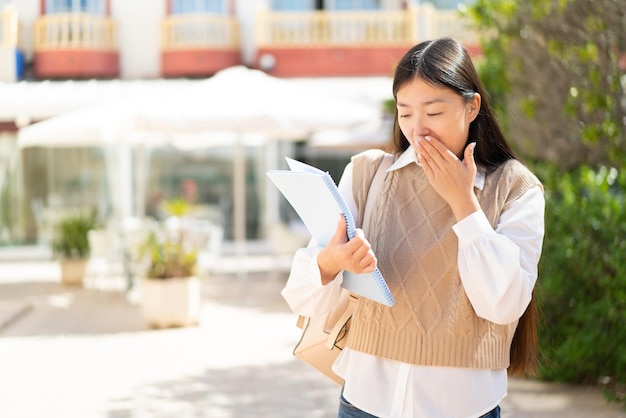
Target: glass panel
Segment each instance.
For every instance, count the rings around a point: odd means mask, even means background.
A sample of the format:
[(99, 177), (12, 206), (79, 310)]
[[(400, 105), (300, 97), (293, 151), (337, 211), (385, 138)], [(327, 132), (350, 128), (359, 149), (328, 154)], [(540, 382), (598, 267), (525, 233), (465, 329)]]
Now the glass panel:
[(430, 0), (437, 9), (454, 9), (458, 8), (459, 5), (464, 4), (469, 5), (475, 2), (473, 1), (475, 0)]
[(278, 11), (306, 11), (315, 9), (315, 0), (272, 0), (271, 5), (271, 10)]
[(333, 0), (328, 2), (328, 9), (333, 10), (375, 10), (380, 9), (380, 0)]
[(226, 1), (228, 0), (174, 0), (172, 3), (172, 14), (208, 13), (224, 14), (227, 12)]
[(19, 172), (17, 161), (20, 152), (17, 148), (15, 134), (4, 132), (0, 132), (0, 245), (8, 245), (13, 243), (17, 243), (17, 237), (21, 231), (18, 230), (21, 224), (19, 217), (20, 210), (19, 191), (19, 185), (17, 181), (17, 176)]
[[(190, 216), (222, 226), (225, 240), (234, 239), (234, 181), (233, 162), (235, 150), (233, 146), (218, 146), (190, 151), (183, 151), (172, 148), (154, 149), (151, 154), (146, 191), (146, 214), (162, 221), (164, 216), (159, 207), (164, 200), (183, 198), (193, 203), (193, 209)], [(246, 239), (259, 239), (262, 216), (259, 205), (264, 179), (259, 180), (259, 174), (264, 168), (258, 168), (259, 164), (263, 165), (262, 147), (253, 146), (245, 148), (246, 182)]]
[(81, 10), (88, 13), (99, 15), (105, 15), (105, 7), (104, 0), (81, 0)]
[[(101, 221), (113, 214), (114, 205), (119, 205), (120, 179), (117, 170), (111, 172), (115, 158), (98, 148), (49, 149), (41, 148), (28, 148), (22, 151), (21, 165), (6, 166), (15, 156), (15, 140), (11, 137), (11, 145), (0, 135), (0, 174), (9, 173), (0, 189), (0, 244), (46, 242), (49, 238), (54, 219), (68, 209), (85, 208), (97, 208)], [(137, 158), (133, 163), (134, 179), (146, 178), (145, 188), (135, 183), (136, 191), (142, 190), (147, 215), (160, 220), (164, 219), (161, 204), (163, 200), (183, 197), (194, 203), (192, 216), (199, 220), (205, 220), (222, 226), (227, 240), (234, 238), (234, 193), (233, 189), (235, 146), (225, 145), (183, 151), (172, 147), (147, 150), (148, 154), (143, 163)], [(264, 239), (265, 212), (267, 208), (265, 172), (269, 169), (285, 168), (284, 156), (290, 156), (329, 171), (334, 179), (338, 181), (353, 152), (347, 151), (310, 149), (303, 143), (296, 144), (283, 142), (278, 144), (272, 162), (267, 160), (269, 152), (265, 145), (257, 144), (245, 146), (246, 186), (246, 239)], [(278, 208), (281, 219), (288, 224), (298, 224), (298, 218), (286, 201), (282, 200)]]
[(58, 219), (71, 210), (97, 210), (100, 220), (105, 221), (111, 213), (111, 208), (106, 177), (106, 166), (104, 153), (101, 149), (93, 148), (28, 148), (23, 151), (23, 190), (26, 207), (24, 231), (20, 234), (26, 242), (37, 240), (40, 244), (49, 243), (54, 226)]
[(89, 13), (99, 15), (105, 15), (105, 0), (46, 0), (46, 14), (63, 13)]
[(46, 0), (46, 14), (61, 13), (67, 13), (72, 10), (71, 6), (72, 0)]

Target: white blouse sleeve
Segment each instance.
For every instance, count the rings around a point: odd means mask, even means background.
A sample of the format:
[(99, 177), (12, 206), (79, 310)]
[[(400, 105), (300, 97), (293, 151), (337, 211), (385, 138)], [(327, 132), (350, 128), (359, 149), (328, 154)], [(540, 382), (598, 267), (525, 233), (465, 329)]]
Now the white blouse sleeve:
[[(287, 282), (281, 293), (293, 312), (301, 315), (310, 316), (320, 315), (330, 310), (339, 299), (342, 291), (341, 285), (343, 278), (341, 271), (332, 282), (326, 285), (322, 284), (317, 258), (321, 248), (312, 240), (306, 248), (302, 248), (296, 251), (292, 264), (291, 271)], [(356, 204), (352, 195), (352, 163), (348, 163), (338, 185), (338, 189), (353, 213), (355, 217), (359, 215), (356, 212)]]
[(545, 202), (542, 190), (538, 186), (530, 189), (501, 214), (495, 231), (482, 211), (478, 211), (457, 223), (453, 228), (459, 240), (458, 260), (460, 276), (467, 295), (477, 315), (498, 324), (507, 324), (515, 321), (523, 314), (530, 301), (538, 273), (538, 263), (540, 258), (544, 234), (544, 216)]

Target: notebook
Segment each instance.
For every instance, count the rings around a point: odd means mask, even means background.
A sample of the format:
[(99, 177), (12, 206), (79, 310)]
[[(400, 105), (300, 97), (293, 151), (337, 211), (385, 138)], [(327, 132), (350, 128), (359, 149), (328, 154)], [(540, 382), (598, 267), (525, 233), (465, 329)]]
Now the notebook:
[[(329, 173), (299, 161), (286, 158), (290, 170), (270, 170), (267, 175), (290, 203), (305, 225), (318, 245), (323, 246), (327, 244), (334, 234), (340, 214), (343, 214), (346, 223), (348, 236), (350, 240), (356, 235), (356, 223), (350, 210)], [(349, 272), (344, 272), (342, 286), (354, 293), (389, 306), (394, 305), (394, 299), (378, 267), (373, 273), (356, 274)]]

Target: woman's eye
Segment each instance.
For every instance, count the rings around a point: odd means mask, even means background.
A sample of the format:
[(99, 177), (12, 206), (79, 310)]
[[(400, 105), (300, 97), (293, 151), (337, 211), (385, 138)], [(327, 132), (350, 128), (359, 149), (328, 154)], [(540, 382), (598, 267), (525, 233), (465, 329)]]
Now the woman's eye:
[(406, 118), (410, 116), (409, 114), (401, 114), (400, 113), (399, 118)]
[(434, 113), (427, 113), (427, 116), (437, 116), (442, 114), (442, 112), (438, 112)]

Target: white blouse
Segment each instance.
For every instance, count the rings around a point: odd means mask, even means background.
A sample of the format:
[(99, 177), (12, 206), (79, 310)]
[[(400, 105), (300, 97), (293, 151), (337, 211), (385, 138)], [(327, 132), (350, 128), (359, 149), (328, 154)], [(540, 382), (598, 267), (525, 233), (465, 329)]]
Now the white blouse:
[[(419, 366), (381, 358), (346, 348), (342, 351), (332, 369), (345, 380), (344, 398), (360, 409), (380, 418), (476, 418), (495, 408), (507, 394), (507, 375), (505, 369), (493, 370)], [(478, 316), (499, 324), (507, 324), (519, 319), (528, 305), (537, 277), (537, 267), (541, 252), (544, 233), (544, 196), (540, 187), (533, 187), (503, 212), (494, 231), (483, 211), (477, 211), (454, 225), (453, 229), (458, 238), (459, 250), (458, 259), (460, 276), (467, 295)], [(317, 259), (320, 248), (312, 241), (307, 248), (299, 249), (295, 254), (289, 278), (281, 294), (295, 313), (310, 316), (325, 313), (338, 299), (341, 291), (342, 273), (332, 282), (323, 287)], [(356, 218), (358, 214), (352, 194), (352, 163), (346, 166), (338, 187)], [(416, 162), (415, 154), (410, 147), (387, 171), (392, 171)], [(482, 190), (484, 183), (484, 172), (478, 172), (474, 186)]]

